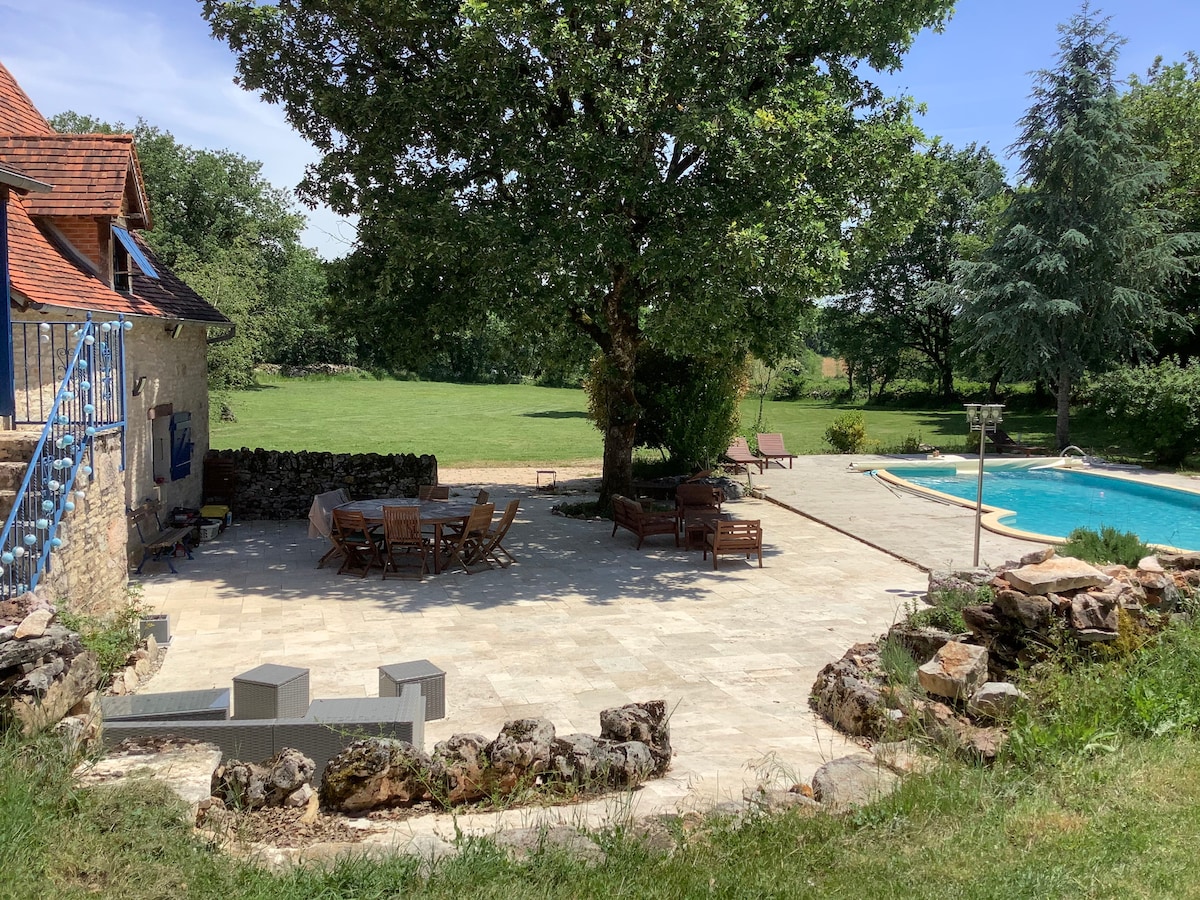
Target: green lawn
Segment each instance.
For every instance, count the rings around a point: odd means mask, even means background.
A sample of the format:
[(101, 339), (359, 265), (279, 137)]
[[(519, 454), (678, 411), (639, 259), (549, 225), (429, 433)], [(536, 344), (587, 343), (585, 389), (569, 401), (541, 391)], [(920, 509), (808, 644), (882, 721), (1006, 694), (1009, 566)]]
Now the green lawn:
[[(594, 461), (602, 457), (602, 437), (586, 418), (586, 399), (582, 390), (546, 388), (527, 385), (468, 385), (441, 383), (339, 379), (319, 380), (268, 378), (257, 389), (228, 395), (238, 422), (213, 422), (211, 445), (217, 449), (242, 447), (340, 452), (432, 453), (442, 465), (503, 464), (529, 465)], [(782, 432), (789, 450), (799, 454), (830, 453), (822, 437), (832, 420), (850, 410), (863, 410), (871, 450), (895, 450), (909, 437), (948, 450), (962, 450), (968, 439), (962, 408), (927, 410), (873, 408), (822, 401), (768, 402), (764, 409), (765, 430)], [(1053, 443), (1053, 414), (1009, 413), (1005, 420), (1005, 430), (1026, 442), (1050, 447)], [(1073, 424), (1076, 444), (1099, 453), (1112, 453), (1102, 421), (1080, 416)], [(742, 426), (751, 428), (757, 416), (757, 400), (749, 397), (742, 405)]]

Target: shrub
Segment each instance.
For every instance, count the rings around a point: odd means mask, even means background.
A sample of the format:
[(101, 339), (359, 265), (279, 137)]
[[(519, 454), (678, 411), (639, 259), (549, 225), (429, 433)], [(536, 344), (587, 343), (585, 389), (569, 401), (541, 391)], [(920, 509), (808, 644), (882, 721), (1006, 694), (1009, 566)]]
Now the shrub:
[(861, 453), (867, 444), (867, 431), (863, 413), (855, 411), (846, 413), (836, 418), (826, 430), (824, 435), (826, 442), (830, 444), (836, 453)]
[(994, 598), (993, 590), (986, 586), (972, 587), (964, 586), (931, 593), (930, 599), (931, 605), (923, 608), (918, 607), (915, 601), (911, 601), (906, 608), (906, 618), (909, 624), (918, 627), (930, 627), (957, 634), (968, 630), (961, 613), (965, 607), (990, 603)]
[(131, 593), (130, 603), (109, 616), (99, 617), (74, 613), (68, 610), (61, 610), (58, 615), (59, 621), (67, 628), (78, 633), (83, 645), (97, 654), (101, 671), (106, 678), (117, 669), (123, 666), (140, 641), (138, 624), (142, 611), (137, 593)]
[(1131, 532), (1121, 532), (1110, 526), (1104, 526), (1099, 532), (1086, 528), (1077, 528), (1068, 535), (1068, 542), (1060, 547), (1058, 551), (1062, 556), (1069, 556), (1089, 562), (1103, 564), (1113, 563), (1135, 568), (1141, 559), (1151, 554), (1152, 550)]
[(1177, 465), (1200, 446), (1200, 363), (1194, 361), (1185, 366), (1167, 358), (1154, 366), (1122, 367), (1098, 376), (1088, 384), (1084, 395), (1090, 403), (1102, 411), (1136, 449), (1151, 453), (1157, 462)]

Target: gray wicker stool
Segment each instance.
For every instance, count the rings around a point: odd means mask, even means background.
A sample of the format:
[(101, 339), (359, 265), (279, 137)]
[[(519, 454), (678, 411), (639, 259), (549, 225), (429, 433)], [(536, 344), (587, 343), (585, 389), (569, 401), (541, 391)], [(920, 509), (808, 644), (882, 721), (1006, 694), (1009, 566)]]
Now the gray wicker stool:
[(256, 719), (301, 718), (306, 714), (310, 702), (308, 669), (272, 664), (264, 664), (233, 678), (234, 719)]
[(409, 684), (419, 685), (421, 693), (426, 702), (425, 721), (445, 718), (445, 672), (427, 660), (420, 660), (379, 667), (379, 697), (400, 696), (403, 686)]

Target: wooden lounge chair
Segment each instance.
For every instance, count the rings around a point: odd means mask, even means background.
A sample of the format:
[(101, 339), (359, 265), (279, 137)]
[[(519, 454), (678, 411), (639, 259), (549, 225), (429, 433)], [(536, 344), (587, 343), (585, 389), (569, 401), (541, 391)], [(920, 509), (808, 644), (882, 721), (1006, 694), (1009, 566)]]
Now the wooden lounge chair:
[(448, 485), (420, 485), (418, 488), (418, 499), (422, 501), (433, 500), (449, 500), (450, 496), (450, 490)]
[(641, 504), (619, 495), (613, 495), (613, 537), (619, 527), (624, 527), (634, 533), (638, 538), (637, 549), (641, 547), (643, 541), (646, 536), (661, 534), (672, 534), (677, 548), (679, 544), (679, 535), (678, 522), (674, 512), (667, 513), (645, 512)]
[(988, 435), (988, 439), (996, 453), (1003, 455), (1004, 453), (1021, 454), (1027, 457), (1034, 455), (1042, 455), (1046, 452), (1042, 448), (1024, 444), (1015, 440), (1006, 432), (1002, 429), (997, 427), (992, 433)]
[(419, 509), (412, 506), (383, 506), (384, 545), (383, 564), (383, 578), (387, 579), (389, 572), (398, 573), (397, 558), (416, 558), (419, 565), (418, 573), (420, 578), (430, 569), (428, 556), (431, 549), (430, 541), (422, 534)]
[(744, 555), (747, 560), (753, 555), (757, 554), (759, 567), (762, 568), (762, 533), (760, 520), (714, 521), (712, 531), (707, 535), (704, 558), (711, 552), (713, 556), (714, 570), (718, 569), (718, 556), (723, 553)]
[(754, 455), (750, 450), (746, 439), (742, 437), (735, 437), (723, 456), (734, 465), (735, 469), (740, 469), (748, 471), (748, 466), (753, 465), (757, 466), (761, 474), (766, 466), (766, 461)]
[(765, 459), (768, 467), (771, 461), (776, 461), (782, 469), (782, 459), (788, 459), (788, 468), (792, 467), (796, 455), (788, 452), (784, 445), (782, 433), (757, 433), (758, 455)]
[[(475, 556), (474, 561), (485, 562), (490, 568), (493, 562), (503, 568), (515, 561), (514, 557), (503, 547), (501, 543), (510, 528), (519, 507), (519, 499), (514, 499), (509, 502), (499, 522), (484, 534), (481, 546)], [(501, 553), (506, 560), (501, 558)]]
[(343, 561), (338, 571), (339, 574), (350, 573), (365, 577), (372, 567), (382, 568), (383, 564), (378, 539), (369, 528), (361, 512), (333, 509), (331, 538), (343, 555)]
[(495, 507), (491, 502), (474, 506), (461, 532), (449, 536), (444, 540), (447, 557), (445, 563), (441, 568), (443, 572), (457, 560), (464, 570), (470, 573), (470, 565), (478, 561), (477, 557), (491, 524)]

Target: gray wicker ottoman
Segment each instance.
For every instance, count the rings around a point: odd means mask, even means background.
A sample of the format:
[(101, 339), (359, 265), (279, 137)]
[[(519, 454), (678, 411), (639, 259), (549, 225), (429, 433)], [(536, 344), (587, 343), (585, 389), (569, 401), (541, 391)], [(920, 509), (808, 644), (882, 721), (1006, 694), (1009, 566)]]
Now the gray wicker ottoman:
[(414, 684), (419, 685), (421, 693), (426, 702), (425, 721), (445, 718), (445, 672), (427, 660), (420, 660), (379, 667), (379, 697), (400, 696), (404, 685)]
[(233, 678), (234, 719), (303, 718), (310, 702), (308, 669), (272, 664), (264, 664)]

